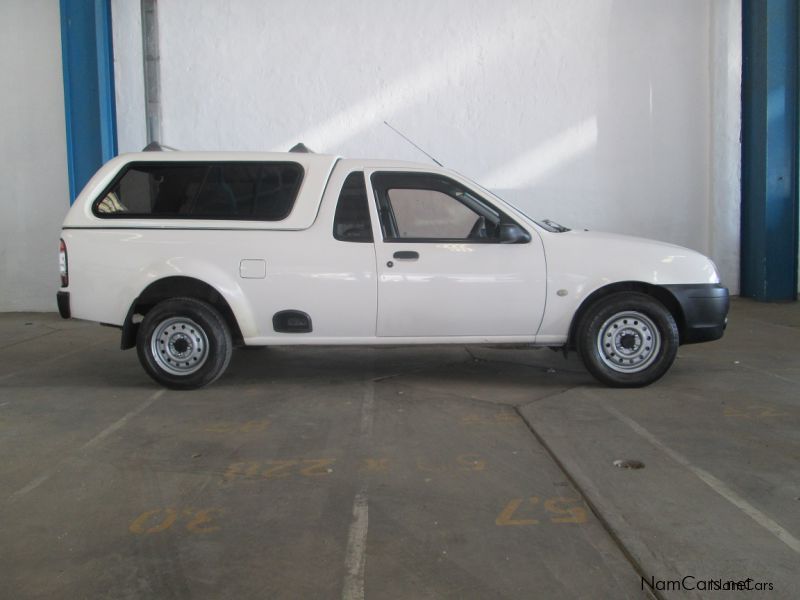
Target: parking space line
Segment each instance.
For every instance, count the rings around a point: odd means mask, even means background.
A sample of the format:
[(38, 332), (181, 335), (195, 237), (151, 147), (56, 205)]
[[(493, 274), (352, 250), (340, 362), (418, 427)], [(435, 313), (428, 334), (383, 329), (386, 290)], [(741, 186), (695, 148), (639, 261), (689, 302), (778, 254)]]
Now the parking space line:
[[(106, 428), (80, 447), (79, 452), (91, 448), (122, 427), (132, 418), (138, 415), (146, 409), (165, 393), (166, 389), (160, 389), (151, 395), (148, 399)], [(8, 502), (20, 498), (38, 487), (47, 480), (69, 459), (65, 458), (57, 463), (53, 469), (45, 472), (8, 497)]]
[(342, 595), (343, 600), (364, 600), (364, 580), (366, 561), (366, 542), (368, 530), (368, 500), (366, 483), (363, 483), (361, 488), (355, 497), (353, 506), (352, 521), (349, 529), (347, 546), (345, 556), (345, 565), (346, 571)]
[(40, 485), (50, 477), (52, 472), (49, 471), (44, 473), (30, 482), (25, 486), (13, 494), (9, 499), (12, 499), (23, 496), (29, 492), (36, 488)]
[(102, 431), (82, 446), (81, 450), (89, 449), (97, 444), (111, 434), (123, 427), (128, 421), (142, 412), (146, 409), (165, 393), (166, 389), (160, 389), (150, 396), (147, 400)]
[(13, 342), (2, 346), (0, 346), (0, 351), (25, 343), (39, 339), (53, 334), (63, 330), (53, 328), (49, 328), (48, 327), (49, 331)]
[[(352, 520), (349, 528), (347, 545), (345, 553), (345, 574), (342, 595), (342, 600), (364, 600), (364, 584), (366, 560), (366, 546), (368, 530), (368, 479), (361, 473), (359, 488), (355, 496), (352, 511)], [(372, 434), (374, 415), (374, 381), (366, 380), (361, 412), (359, 445), (362, 452), (366, 447)]]
[(777, 374), (770, 371), (751, 366), (743, 363), (741, 363), (741, 366), (748, 370), (780, 380), (784, 382), (790, 383), (795, 385), (800, 384), (800, 381)]
[(774, 520), (753, 506), (731, 489), (723, 482), (702, 468), (694, 466), (687, 458), (664, 444), (637, 422), (623, 414), (618, 410), (602, 403), (603, 408), (613, 416), (624, 423), (639, 435), (666, 454), (676, 462), (685, 467), (718, 494), (727, 500), (797, 553), (800, 553), (800, 541)]
[(62, 353), (40, 361), (29, 367), (26, 367), (14, 372), (8, 373), (0, 376), (0, 381), (4, 381), (19, 375), (27, 373), (35, 369), (40, 369), (42, 365), (46, 365), (85, 351), (90, 348), (105, 342), (105, 340), (100, 340), (91, 343), (82, 348)]

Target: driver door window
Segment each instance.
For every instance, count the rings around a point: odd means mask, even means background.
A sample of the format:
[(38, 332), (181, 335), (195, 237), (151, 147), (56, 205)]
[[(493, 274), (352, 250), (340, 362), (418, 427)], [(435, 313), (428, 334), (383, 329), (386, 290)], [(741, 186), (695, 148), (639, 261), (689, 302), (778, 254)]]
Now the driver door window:
[(467, 239), (479, 215), (449, 195), (436, 190), (414, 189), (395, 189), (387, 190), (388, 199), (397, 225), (397, 238), (435, 239)]
[(400, 242), (460, 242), (499, 243), (500, 224), (505, 218), (495, 208), (455, 181), (444, 176), (431, 173), (377, 172), (371, 176), (384, 240)]

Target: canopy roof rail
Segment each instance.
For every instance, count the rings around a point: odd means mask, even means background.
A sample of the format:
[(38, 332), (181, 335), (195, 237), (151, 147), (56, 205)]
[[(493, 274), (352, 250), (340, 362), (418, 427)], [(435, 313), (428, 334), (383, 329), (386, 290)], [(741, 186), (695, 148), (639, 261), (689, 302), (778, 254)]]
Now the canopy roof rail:
[(156, 141), (153, 141), (145, 146), (143, 149), (144, 152), (157, 151), (178, 151), (178, 149), (160, 143)]
[(314, 153), (314, 151), (310, 149), (302, 143), (298, 143), (290, 149), (289, 152), (304, 153)]

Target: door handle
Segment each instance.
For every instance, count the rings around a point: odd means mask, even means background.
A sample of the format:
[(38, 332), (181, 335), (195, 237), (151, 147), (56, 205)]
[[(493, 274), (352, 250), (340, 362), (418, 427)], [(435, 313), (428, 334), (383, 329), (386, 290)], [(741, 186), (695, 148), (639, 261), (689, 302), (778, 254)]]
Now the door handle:
[(400, 260), (419, 260), (419, 253), (415, 251), (398, 251), (393, 254), (393, 258)]

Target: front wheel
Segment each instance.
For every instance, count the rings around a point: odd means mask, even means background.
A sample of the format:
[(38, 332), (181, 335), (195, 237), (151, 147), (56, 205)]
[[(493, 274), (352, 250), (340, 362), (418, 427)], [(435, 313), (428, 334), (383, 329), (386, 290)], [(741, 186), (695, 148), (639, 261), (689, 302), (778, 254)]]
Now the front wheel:
[(137, 338), (137, 353), (144, 370), (157, 382), (171, 389), (194, 389), (208, 385), (220, 377), (227, 367), (232, 353), (232, 341), (229, 329), (222, 316), (208, 303), (189, 298), (175, 298), (160, 302), (148, 312), (139, 327)]
[(594, 303), (580, 321), (577, 331), (577, 344), (579, 353), (587, 369), (597, 380), (614, 387), (639, 387), (649, 385), (663, 376), (675, 360), (679, 343), (679, 333), (674, 317), (659, 301), (643, 293), (624, 292), (611, 295)]

